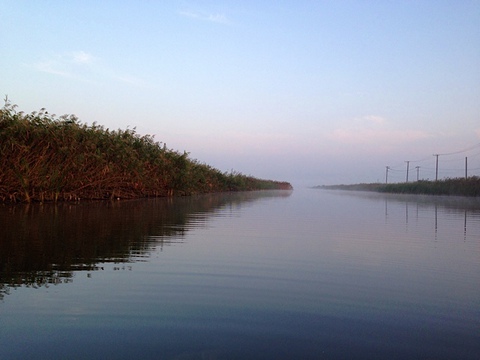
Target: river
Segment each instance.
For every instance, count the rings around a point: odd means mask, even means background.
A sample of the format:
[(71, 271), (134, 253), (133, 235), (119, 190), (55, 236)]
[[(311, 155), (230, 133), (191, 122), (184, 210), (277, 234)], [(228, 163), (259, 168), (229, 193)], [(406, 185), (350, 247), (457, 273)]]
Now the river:
[(0, 205), (0, 349), (0, 359), (351, 359), (480, 359), (480, 199), (416, 196), (306, 189), (291, 191), (269, 191), (110, 202), (83, 202), (64, 204)]

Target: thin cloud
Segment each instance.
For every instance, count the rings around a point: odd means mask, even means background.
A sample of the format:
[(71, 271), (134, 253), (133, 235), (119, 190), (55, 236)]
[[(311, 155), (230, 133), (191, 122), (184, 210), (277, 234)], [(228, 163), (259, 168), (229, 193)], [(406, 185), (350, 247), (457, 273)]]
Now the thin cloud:
[(410, 142), (431, 137), (431, 135), (423, 131), (415, 130), (399, 130), (377, 129), (336, 129), (331, 135), (332, 139), (346, 143), (355, 144), (377, 144), (379, 143), (394, 144)]
[(386, 119), (380, 116), (373, 115), (369, 115), (361, 118), (362, 120), (371, 122), (375, 124), (384, 124), (386, 121)]
[(143, 86), (145, 85), (145, 81), (144, 80), (134, 76), (128, 75), (115, 75), (114, 78), (119, 81), (124, 82), (124, 83), (136, 86)]
[(215, 13), (197, 12), (185, 11), (181, 11), (178, 13), (182, 16), (194, 19), (216, 23), (223, 24), (230, 24), (230, 22), (226, 15), (222, 13)]
[(46, 60), (33, 64), (33, 66), (36, 70), (47, 73), (57, 75), (64, 77), (73, 77), (73, 74), (66, 70), (60, 65), (58, 61), (52, 60)]
[(82, 51), (80, 51), (72, 53), (72, 56), (73, 60), (75, 63), (86, 64), (92, 63), (94, 58), (93, 57), (91, 54), (86, 53)]
[(93, 63), (93, 56), (83, 51), (79, 51), (77, 52), (72, 52), (57, 54), (52, 56), (48, 59), (33, 64), (33, 67), (39, 71), (61, 76), (64, 77), (81, 79), (80, 73), (82, 72), (84, 67)]
[(145, 85), (145, 82), (141, 79), (132, 75), (118, 72), (105, 65), (97, 58), (91, 54), (84, 51), (76, 51), (57, 54), (33, 64), (33, 68), (39, 71), (63, 77), (87, 82), (98, 83), (100, 79), (108, 80), (108, 79), (122, 82), (130, 85), (139, 86)]
[(390, 129), (388, 121), (384, 117), (373, 115), (369, 115), (354, 119), (350, 123), (342, 127), (336, 129), (328, 136), (333, 140), (348, 144), (385, 144), (389, 145), (415, 141), (431, 137), (431, 134), (419, 130), (409, 129), (402, 130), (396, 129)]

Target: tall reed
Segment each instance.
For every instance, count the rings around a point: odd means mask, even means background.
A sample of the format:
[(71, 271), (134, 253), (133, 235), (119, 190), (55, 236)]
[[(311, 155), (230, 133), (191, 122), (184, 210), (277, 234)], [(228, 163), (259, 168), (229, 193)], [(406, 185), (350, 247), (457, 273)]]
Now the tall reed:
[(90, 126), (81, 123), (75, 115), (54, 116), (48, 113), (45, 109), (27, 114), (16, 111), (16, 107), (6, 97), (4, 106), (0, 111), (0, 202), (58, 201), (63, 200), (128, 198), (183, 195), (209, 192), (291, 188), (289, 183), (258, 179), (237, 173), (223, 173), (212, 167), (189, 158), (189, 153), (168, 149), (164, 144), (155, 141), (153, 136), (148, 135), (140, 136), (134, 129), (120, 130), (110, 130), (94, 123)]

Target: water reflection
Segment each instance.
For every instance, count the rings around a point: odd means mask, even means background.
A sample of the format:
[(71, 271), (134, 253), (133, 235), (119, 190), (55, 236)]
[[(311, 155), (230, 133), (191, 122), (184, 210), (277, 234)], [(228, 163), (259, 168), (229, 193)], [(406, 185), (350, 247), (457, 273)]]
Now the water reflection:
[[(373, 200), (378, 200), (382, 199), (384, 203), (384, 214), (386, 222), (403, 220), (407, 230), (411, 226), (418, 226), (419, 223), (424, 223), (430, 219), (433, 224), (432, 228), (435, 239), (437, 239), (439, 230), (443, 228), (444, 231), (451, 230), (462, 231), (464, 241), (470, 236), (469, 229), (477, 229), (480, 222), (480, 199), (476, 198), (449, 196), (438, 196), (398, 194), (384, 194), (365, 192), (347, 192), (342, 195), (358, 197)], [(403, 207), (403, 216), (397, 211)], [(412, 225), (412, 219), (416, 221)]]
[[(247, 203), (266, 197), (285, 197), (291, 195), (291, 191), (263, 191), (257, 192), (228, 193), (178, 198), (166, 198), (111, 202), (90, 202), (4, 206), (0, 206), (0, 228), (4, 229), (0, 242), (0, 299), (14, 287), (25, 286), (33, 288), (72, 282), (74, 271), (93, 271), (104, 270), (98, 263), (127, 263), (140, 261), (149, 255), (153, 249), (170, 245), (174, 242), (182, 242), (183, 235), (193, 227), (205, 226), (209, 218), (220, 212), (224, 215), (232, 214)], [(115, 266), (114, 270), (125, 269), (125, 266)]]
[[(83, 259), (71, 251), (46, 260), (41, 269), (71, 272), (74, 284), (35, 290), (20, 288), (0, 303), (0, 358), (77, 358), (100, 359), (107, 358), (178, 359), (185, 358), (342, 359), (359, 358), (410, 359), (479, 359), (479, 259), (480, 217), (476, 207), (437, 204), (437, 241), (435, 237), (435, 203), (440, 199), (422, 199), (342, 192), (333, 193), (305, 189), (284, 198), (265, 198), (265, 194), (214, 195), (203, 198), (165, 199), (142, 202), (76, 204), (86, 208), (24, 208), (0, 225), (14, 225), (22, 230), (9, 240), (11, 247), (34, 247), (38, 241), (52, 248), (67, 240), (78, 248), (87, 242), (89, 249)], [(11, 262), (1, 249), (2, 263), (21, 263), (23, 252)], [(76, 268), (89, 266), (106, 270), (77, 272)], [(86, 226), (80, 226), (72, 219), (82, 215)], [(464, 243), (465, 210), (467, 214), (467, 238)], [(53, 225), (43, 224), (56, 219), (54, 230), (47, 232)], [(32, 256), (45, 256), (39, 249)]]

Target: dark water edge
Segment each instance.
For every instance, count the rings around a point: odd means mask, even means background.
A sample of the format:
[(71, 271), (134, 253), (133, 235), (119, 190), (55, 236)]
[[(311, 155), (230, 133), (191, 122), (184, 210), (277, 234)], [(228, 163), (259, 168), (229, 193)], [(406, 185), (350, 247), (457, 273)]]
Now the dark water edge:
[[(450, 332), (439, 332), (429, 328), (428, 324), (423, 328), (413, 332), (409, 324), (384, 324), (380, 331), (378, 324), (372, 321), (350, 321), (333, 317), (324, 317), (320, 318), (302, 314), (257, 313), (248, 311), (238, 314), (238, 319), (223, 326), (218, 324), (209, 324), (207, 319), (197, 319), (196, 324), (177, 324), (162, 328), (157, 325), (143, 325), (139, 333), (137, 326), (130, 329), (111, 327), (96, 323), (87, 328), (64, 327), (53, 333), (47, 330), (37, 334), (33, 340), (29, 340), (28, 346), (21, 340), (21, 334), (13, 334), (10, 338), (12, 351), (0, 350), (3, 359), (103, 359), (107, 358), (122, 359), (142, 358), (147, 359), (297, 359), (476, 359), (478, 355), (477, 337), (465, 337), (462, 342), (463, 348), (458, 347), (458, 338), (452, 338)], [(267, 328), (261, 328), (264, 323), (269, 324)]]

